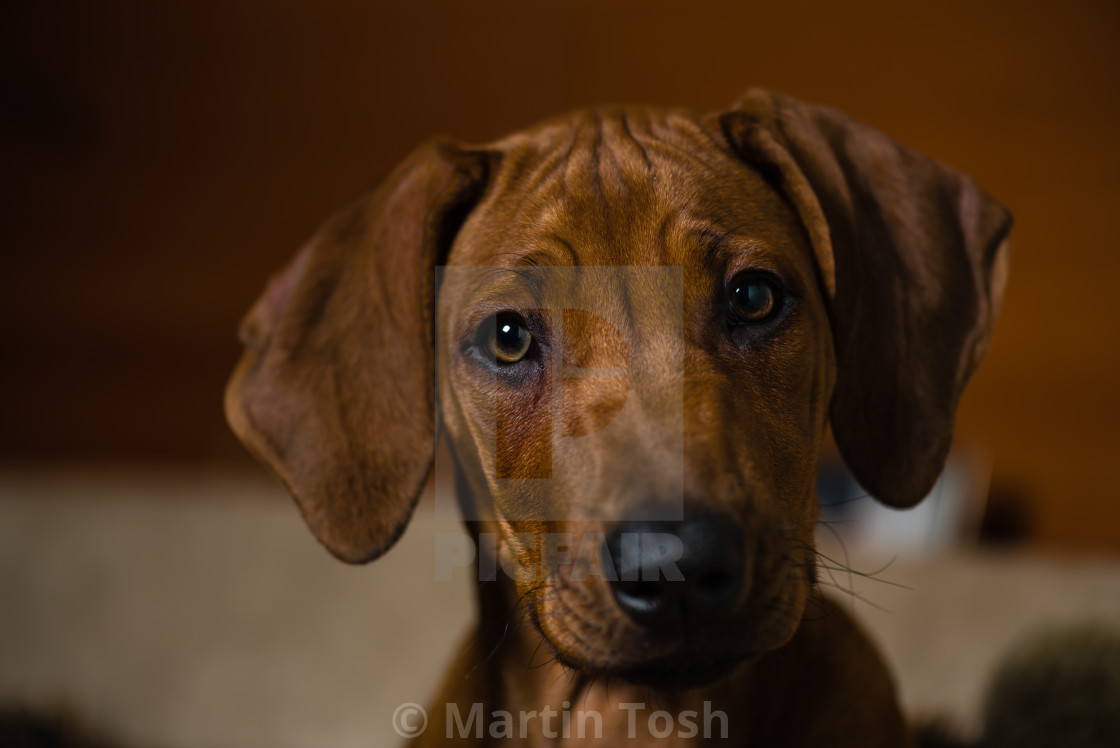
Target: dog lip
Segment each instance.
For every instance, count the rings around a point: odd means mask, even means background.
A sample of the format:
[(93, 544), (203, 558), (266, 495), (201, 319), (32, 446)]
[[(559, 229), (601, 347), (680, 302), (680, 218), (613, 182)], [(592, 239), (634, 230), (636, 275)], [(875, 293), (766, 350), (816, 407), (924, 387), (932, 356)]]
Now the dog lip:
[(741, 664), (759, 655), (758, 651), (738, 653), (721, 652), (718, 656), (714, 653), (701, 651), (694, 647), (675, 647), (673, 652), (638, 662), (616, 667), (588, 662), (565, 648), (560, 647), (542, 627), (535, 609), (530, 609), (530, 618), (534, 627), (562, 666), (578, 671), (617, 676), (632, 683), (664, 691), (681, 691), (710, 685), (727, 677)]
[(707, 686), (723, 679), (729, 675), (742, 663), (752, 656), (725, 654), (717, 658), (709, 656), (700, 658), (693, 652), (681, 652), (657, 658), (629, 667), (619, 673), (620, 677), (639, 685), (643, 685), (666, 691), (680, 691)]

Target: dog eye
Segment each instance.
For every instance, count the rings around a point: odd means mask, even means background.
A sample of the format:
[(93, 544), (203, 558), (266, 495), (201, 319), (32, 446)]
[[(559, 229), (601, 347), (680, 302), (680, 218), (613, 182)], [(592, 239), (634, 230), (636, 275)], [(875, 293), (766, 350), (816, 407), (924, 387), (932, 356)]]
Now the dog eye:
[(532, 345), (533, 338), (520, 315), (510, 313), (500, 313), (494, 319), (493, 337), (489, 341), (490, 350), (497, 362), (507, 364), (516, 363), (524, 358)]
[(772, 317), (779, 307), (782, 294), (773, 280), (756, 273), (740, 273), (734, 277), (729, 285), (729, 304), (731, 313), (738, 323), (760, 323)]

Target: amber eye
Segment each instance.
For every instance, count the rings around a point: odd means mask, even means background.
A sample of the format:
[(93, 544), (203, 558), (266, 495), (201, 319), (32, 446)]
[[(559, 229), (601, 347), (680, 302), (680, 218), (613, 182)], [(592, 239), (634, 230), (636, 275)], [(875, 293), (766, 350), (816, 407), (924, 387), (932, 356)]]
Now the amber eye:
[(532, 344), (533, 339), (523, 320), (519, 315), (512, 313), (502, 313), (497, 315), (494, 321), (494, 329), (493, 336), (490, 340), (490, 348), (497, 362), (507, 364), (515, 363), (523, 359), (529, 351)]
[(779, 308), (781, 293), (773, 280), (757, 273), (740, 273), (734, 277), (729, 285), (729, 298), (730, 310), (737, 321), (744, 323), (758, 323), (769, 319)]

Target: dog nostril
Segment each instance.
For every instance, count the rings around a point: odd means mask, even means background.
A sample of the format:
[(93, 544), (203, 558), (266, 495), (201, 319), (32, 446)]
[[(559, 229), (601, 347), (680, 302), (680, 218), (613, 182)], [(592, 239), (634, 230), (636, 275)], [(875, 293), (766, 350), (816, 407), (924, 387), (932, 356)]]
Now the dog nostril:
[(707, 594), (718, 594), (726, 591), (731, 581), (731, 575), (723, 572), (713, 572), (704, 576), (698, 581), (697, 586), (698, 590)]
[(662, 586), (660, 582), (633, 582), (629, 583), (625, 583), (623, 591), (626, 595), (640, 600), (653, 601), (660, 597), (662, 593)]
[(718, 606), (734, 601), (739, 591), (740, 583), (737, 574), (731, 571), (717, 571), (706, 574), (699, 579), (695, 586), (695, 597), (698, 603), (709, 606)]
[(620, 607), (633, 619), (644, 625), (651, 625), (666, 614), (666, 603), (667, 599), (664, 586), (659, 582), (623, 582), (615, 586), (613, 590), (616, 601)]

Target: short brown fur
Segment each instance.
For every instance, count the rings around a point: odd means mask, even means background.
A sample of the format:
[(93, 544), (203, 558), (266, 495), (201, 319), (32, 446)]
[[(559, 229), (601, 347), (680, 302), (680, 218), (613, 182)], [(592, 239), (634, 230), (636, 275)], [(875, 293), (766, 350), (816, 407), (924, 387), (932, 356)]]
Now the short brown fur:
[[(886, 668), (857, 627), (814, 589), (815, 466), (828, 423), (856, 477), (881, 501), (910, 506), (929, 490), (945, 462), (957, 399), (988, 342), (1004, 284), (1009, 214), (967, 178), (834, 111), (753, 90), (727, 112), (712, 114), (616, 107), (574, 113), (481, 147), (441, 142), (422, 147), (377, 190), (331, 222), (271, 285), (243, 325), (246, 352), (226, 395), (234, 431), (285, 480), (315, 534), (332, 553), (352, 563), (377, 558), (403, 530), (432, 462), (437, 424), (444, 429), (454, 457), (459, 493), (474, 538), (494, 537), (502, 563), (534, 573), (480, 583), (480, 621), (430, 711), (433, 723), (415, 745), (446, 743), (445, 703), (491, 710), (598, 710), (605, 720), (602, 745), (617, 745), (628, 727), (620, 702), (649, 702), (669, 711), (710, 707), (728, 712), (730, 744), (777, 746), (911, 746)], [(540, 539), (560, 535), (574, 548), (593, 547), (641, 508), (676, 503), (687, 513), (717, 513), (740, 527), (747, 544), (743, 590), (726, 620), (698, 622), (691, 632), (651, 632), (619, 611), (603, 573), (576, 580)], [(482, 321), (510, 308), (534, 316), (537, 362), (512, 378), (479, 363), (475, 344)], [(727, 284), (742, 270), (778, 277), (787, 302), (780, 317), (761, 332), (728, 321)], [(523, 739), (461, 738), (471, 744), (550, 745), (539, 730)], [(595, 268), (674, 269), (655, 280)], [(635, 745), (655, 742), (639, 719)]]

